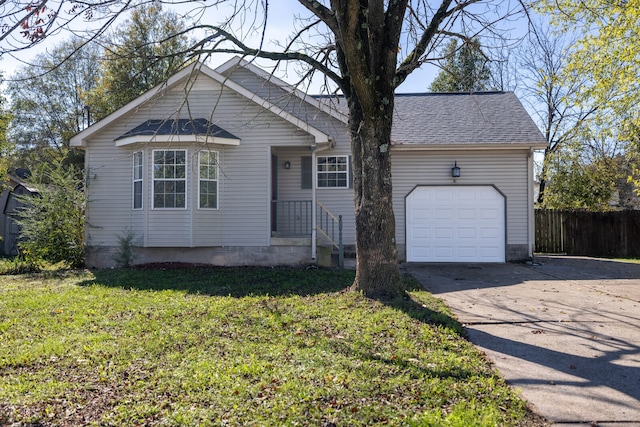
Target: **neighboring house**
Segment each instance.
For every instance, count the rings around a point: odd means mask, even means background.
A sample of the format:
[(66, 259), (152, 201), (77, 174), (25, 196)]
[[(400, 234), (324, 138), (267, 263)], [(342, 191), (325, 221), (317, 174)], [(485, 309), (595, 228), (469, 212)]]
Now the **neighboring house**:
[(0, 196), (0, 230), (2, 239), (0, 242), (0, 254), (12, 256), (18, 255), (18, 248), (20, 228), (16, 222), (16, 217), (26, 205), (18, 200), (17, 196), (26, 194), (32, 196), (37, 194), (38, 190), (24, 181), (30, 174), (27, 169), (17, 169), (13, 172), (8, 174), (8, 186)]
[[(355, 234), (349, 134), (343, 99), (310, 97), (294, 89), (255, 66), (236, 58), (213, 70), (201, 64), (180, 71), (170, 79), (72, 138), (70, 145), (86, 149), (87, 202), (87, 264), (91, 267), (111, 267), (119, 247), (119, 237), (128, 230), (134, 234), (135, 263), (186, 262), (226, 265), (268, 265), (309, 263), (316, 258), (316, 245), (326, 245), (333, 226), (327, 212), (344, 217), (344, 245), (354, 246)], [(533, 150), (546, 147), (544, 138), (513, 93), (493, 92), (472, 94), (422, 94), (398, 95), (392, 139), (393, 202), (396, 219), (396, 240), (401, 260), (413, 262), (499, 262), (532, 258), (534, 241), (533, 222)], [(453, 166), (459, 167), (460, 177), (452, 177)]]

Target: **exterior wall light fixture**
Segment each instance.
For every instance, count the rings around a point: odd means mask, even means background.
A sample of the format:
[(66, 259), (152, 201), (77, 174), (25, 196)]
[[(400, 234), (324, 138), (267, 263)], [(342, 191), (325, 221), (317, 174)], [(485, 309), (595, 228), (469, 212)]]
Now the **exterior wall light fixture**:
[(457, 166), (457, 160), (454, 164), (454, 166), (451, 170), (452, 176), (454, 178), (459, 178), (461, 175), (461, 171), (460, 167)]
[(291, 165), (290, 161), (285, 161), (284, 164), (284, 168), (286, 169), (290, 169)]

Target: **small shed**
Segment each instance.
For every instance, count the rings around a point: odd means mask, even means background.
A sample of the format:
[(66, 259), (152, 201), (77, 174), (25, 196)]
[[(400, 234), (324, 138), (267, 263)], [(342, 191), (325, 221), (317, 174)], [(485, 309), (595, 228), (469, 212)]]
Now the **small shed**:
[(22, 209), (26, 207), (25, 203), (19, 201), (19, 196), (24, 194), (32, 196), (38, 193), (36, 188), (26, 183), (25, 179), (29, 177), (30, 173), (28, 169), (19, 168), (8, 175), (9, 184), (0, 197), (0, 207), (2, 208), (0, 214), (0, 231), (2, 234), (2, 240), (0, 243), (0, 254), (5, 255), (14, 256), (18, 254), (18, 248), (20, 228), (16, 221), (16, 216)]

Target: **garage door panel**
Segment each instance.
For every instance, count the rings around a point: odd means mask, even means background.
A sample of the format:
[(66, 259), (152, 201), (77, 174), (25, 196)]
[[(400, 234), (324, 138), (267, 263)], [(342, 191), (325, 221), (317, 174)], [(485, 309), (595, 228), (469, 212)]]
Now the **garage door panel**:
[(471, 208), (461, 208), (457, 210), (457, 215), (459, 219), (466, 219), (468, 220), (473, 219), (477, 217), (476, 210), (477, 209)]
[(474, 246), (470, 247), (460, 246), (458, 249), (458, 253), (459, 257), (464, 258), (472, 258), (476, 256), (477, 252), (477, 248)]
[(480, 250), (481, 257), (484, 259), (492, 259), (500, 254), (501, 252), (500, 248), (496, 246), (491, 246), (487, 247), (481, 247)]
[(431, 236), (430, 229), (426, 227), (417, 227), (412, 230), (412, 236), (416, 241), (419, 239), (429, 239)]
[(454, 234), (453, 232), (453, 228), (449, 227), (444, 228), (440, 227), (435, 229), (435, 237), (438, 239), (452, 239)]
[(437, 191), (435, 191), (435, 197), (432, 198), (436, 201), (449, 201), (454, 199), (454, 192), (451, 190), (441, 189)]
[(451, 246), (436, 246), (435, 249), (435, 257), (438, 259), (447, 259), (452, 257), (454, 253), (454, 248)]
[(417, 246), (415, 247), (414, 248), (414, 253), (416, 257), (421, 258), (433, 258), (431, 246), (427, 247), (421, 246)]
[(453, 209), (448, 209), (436, 208), (435, 210), (435, 214), (434, 218), (437, 220), (449, 220), (453, 215)]
[(498, 228), (494, 228), (482, 227), (484, 228), (480, 228), (480, 237), (483, 239), (498, 239), (500, 236), (500, 231)]
[(457, 192), (457, 199), (460, 200), (465, 200), (469, 201), (472, 200), (476, 200), (477, 196), (477, 192), (473, 190), (461, 190)]
[(409, 217), (413, 219), (418, 221), (423, 220), (428, 220), (431, 218), (430, 211), (427, 209), (419, 210), (421, 209), (412, 209)]
[(407, 197), (406, 206), (408, 212), (407, 219), (407, 260), (419, 262), (505, 262), (505, 205), (503, 195), (491, 186), (466, 186), (432, 187), (418, 187)]
[(458, 230), (458, 237), (461, 239), (475, 239), (477, 236), (477, 232), (476, 228), (468, 227), (460, 227), (456, 230)]
[(500, 217), (502, 211), (496, 208), (486, 209), (488, 208), (482, 208), (484, 209), (479, 209), (479, 219), (485, 220), (486, 219), (490, 220), (494, 220)]

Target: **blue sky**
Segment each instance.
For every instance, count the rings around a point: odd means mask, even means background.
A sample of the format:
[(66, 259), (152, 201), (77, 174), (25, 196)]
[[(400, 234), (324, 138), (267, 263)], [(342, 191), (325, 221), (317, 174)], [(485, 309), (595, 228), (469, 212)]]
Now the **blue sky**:
[[(267, 31), (265, 35), (265, 49), (277, 50), (277, 42), (284, 43), (292, 33), (295, 23), (295, 16), (308, 16), (309, 12), (295, 0), (278, 0), (269, 2), (269, 10), (267, 26)], [(0, 61), (0, 68), (5, 78), (10, 77), (15, 69), (31, 59), (38, 53), (42, 53), (48, 48), (71, 36), (67, 31), (51, 37), (34, 49), (20, 52), (15, 59), (5, 54)], [(415, 71), (399, 88), (398, 93), (425, 92), (438, 71), (437, 67), (430, 65), (426, 65), (421, 69)], [(521, 35), (526, 27), (526, 21), (512, 22), (504, 24), (504, 32), (514, 37)], [(201, 22), (215, 23), (225, 11), (209, 8), (205, 13)], [(291, 83), (295, 83), (297, 77), (294, 70), (289, 68), (288, 72), (282, 71), (276, 73), (277, 76)], [(255, 46), (259, 45), (260, 34), (254, 33), (244, 35), (248, 45)], [(214, 67), (226, 61), (229, 56), (219, 56), (214, 58), (207, 64)], [(255, 64), (267, 69), (271, 64), (268, 60), (257, 60)], [(317, 82), (311, 85), (310, 93), (319, 93), (321, 84)], [(510, 7), (510, 1), (498, 1), (499, 7)], [(177, 7), (178, 13), (187, 11), (186, 6)], [(90, 26), (90, 22), (85, 25)]]

